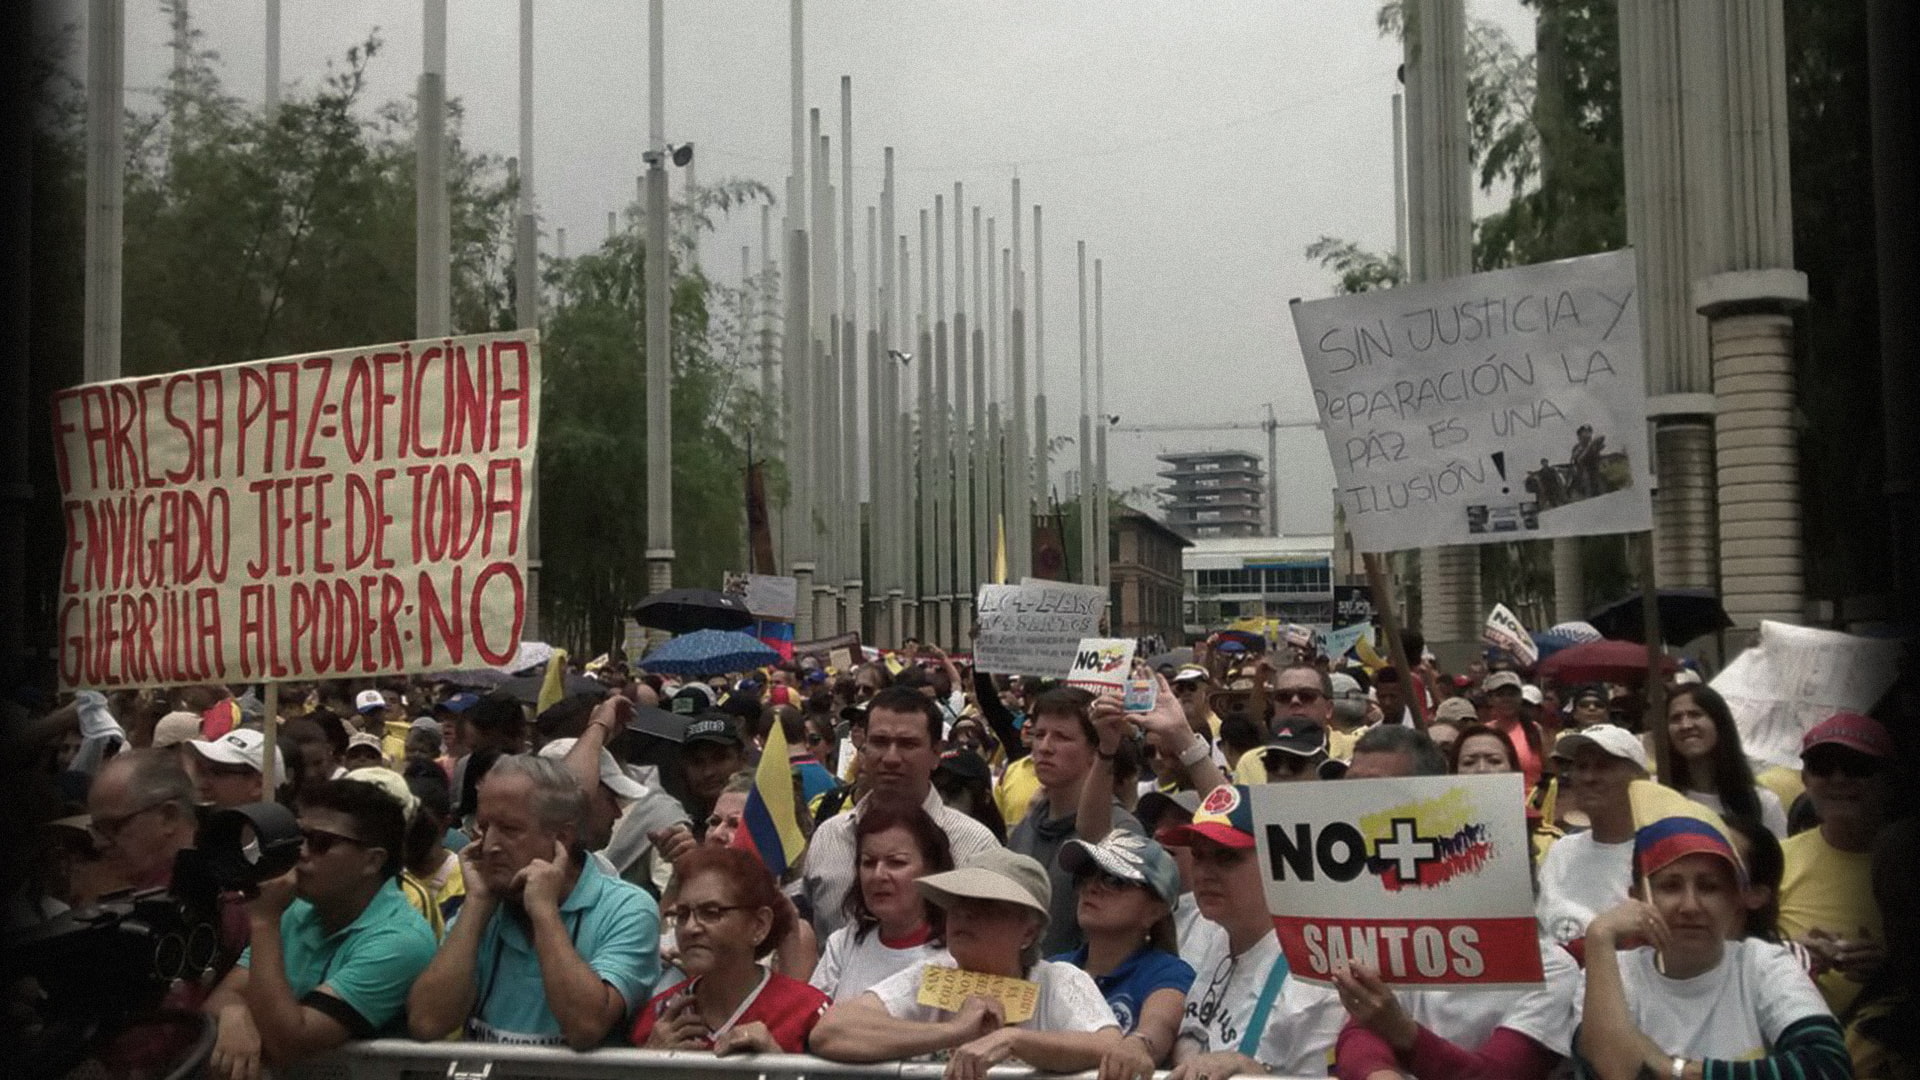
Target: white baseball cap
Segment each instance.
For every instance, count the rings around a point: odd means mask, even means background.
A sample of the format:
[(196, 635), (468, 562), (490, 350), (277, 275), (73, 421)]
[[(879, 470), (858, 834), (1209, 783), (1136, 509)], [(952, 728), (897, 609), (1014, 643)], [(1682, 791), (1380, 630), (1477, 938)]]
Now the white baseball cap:
[(1539, 687), (1532, 684), (1524, 684), (1521, 693), (1523, 701), (1537, 707), (1543, 703), (1543, 696)]
[(387, 707), (387, 702), (383, 694), (378, 689), (368, 689), (357, 694), (355, 700), (355, 708), (357, 712), (364, 714), (370, 711), (383, 710)]
[[(185, 743), (204, 758), (215, 763), (246, 765), (258, 772), (263, 772), (265, 737), (261, 731), (248, 728), (237, 728), (213, 741), (191, 740)], [(274, 776), (281, 781), (287, 776), (283, 754), (276, 745)]]
[[(599, 754), (599, 781), (617, 796), (626, 799), (637, 799), (646, 795), (646, 788), (623, 770), (610, 752), (603, 747)], [(574, 738), (564, 738), (551, 741), (542, 746), (538, 753), (540, 757), (555, 760), (564, 759), (578, 741)]]
[(1596, 724), (1580, 730), (1563, 734), (1556, 742), (1552, 752), (1555, 758), (1570, 758), (1582, 745), (1592, 745), (1606, 754), (1632, 762), (1643, 772), (1650, 772), (1650, 763), (1640, 737), (1614, 724)]

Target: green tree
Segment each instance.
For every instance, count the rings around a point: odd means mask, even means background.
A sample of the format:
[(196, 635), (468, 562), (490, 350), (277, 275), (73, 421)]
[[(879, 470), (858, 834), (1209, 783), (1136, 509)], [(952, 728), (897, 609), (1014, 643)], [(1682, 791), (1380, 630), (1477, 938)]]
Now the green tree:
[[(637, 207), (629, 209), (626, 228), (592, 253), (548, 262), (544, 276), (550, 302), (543, 329), (544, 391), (540, 461), (544, 624), (548, 638), (597, 651), (619, 638), (621, 616), (647, 592), (646, 550), (645, 219)], [(716, 216), (771, 194), (755, 182), (736, 181), (703, 187), (673, 210), (672, 258), (676, 271), (672, 294), (675, 584), (718, 588), (724, 572), (746, 566), (744, 481), (749, 434), (758, 433), (755, 458), (763, 456), (770, 413), (748, 373), (758, 357), (742, 323), (749, 293), (716, 285), (689, 268), (694, 237), (711, 228)], [(750, 307), (764, 310), (764, 291)]]

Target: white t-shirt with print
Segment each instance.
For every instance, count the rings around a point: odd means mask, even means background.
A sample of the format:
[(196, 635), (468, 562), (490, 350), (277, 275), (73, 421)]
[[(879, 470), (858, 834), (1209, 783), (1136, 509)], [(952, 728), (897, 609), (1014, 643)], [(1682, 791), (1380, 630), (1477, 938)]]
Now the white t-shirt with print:
[(1499, 1026), (1526, 1036), (1561, 1057), (1570, 1054), (1571, 1036), (1579, 1018), (1573, 1006), (1583, 980), (1582, 970), (1568, 952), (1555, 943), (1544, 939), (1538, 941), (1545, 979), (1540, 985), (1510, 990), (1481, 990), (1438, 987), (1396, 990), (1396, 994), (1412, 1020), (1439, 1036), (1467, 1050), (1478, 1050)]
[(809, 983), (838, 1002), (856, 997), (897, 972), (941, 955), (943, 951), (939, 946), (925, 943), (895, 949), (883, 943), (877, 930), (870, 930), (863, 940), (855, 940), (855, 926), (848, 925), (836, 930), (828, 939)]
[[(1689, 979), (1673, 979), (1657, 972), (1654, 949), (1642, 947), (1618, 955), (1626, 1001), (1633, 1023), (1666, 1054), (1694, 1059), (1753, 1060), (1766, 1054), (1784, 1029), (1807, 1016), (1831, 1016), (1828, 1006), (1801, 963), (1786, 946), (1755, 939), (1726, 942), (1722, 960), (1714, 969)], [(1575, 1000), (1576, 1013), (1584, 1007), (1585, 979)]]
[(1536, 911), (1541, 932), (1561, 945), (1584, 936), (1591, 919), (1627, 899), (1632, 883), (1632, 839), (1618, 843), (1598, 843), (1588, 831), (1561, 837), (1549, 847), (1539, 866)]
[[(1238, 956), (1231, 955), (1228, 934), (1218, 924), (1201, 920), (1190, 949), (1183, 941), (1182, 957), (1194, 966), (1196, 977), (1185, 1003), (1178, 1041), (1192, 1044), (1196, 1053), (1237, 1052), (1272, 967), (1282, 956), (1277, 936), (1268, 933)], [(1269, 1069), (1283, 1075), (1324, 1075), (1346, 1014), (1334, 989), (1309, 984), (1288, 976), (1276, 996), (1253, 1057)]]
[[(1073, 965), (1042, 960), (1027, 973), (1027, 979), (1039, 985), (1035, 1015), (1013, 1026), (1029, 1030), (1093, 1032), (1120, 1025), (1091, 975)], [(953, 1015), (934, 1006), (920, 1004), (917, 999), (924, 970), (929, 965), (957, 966), (950, 954), (942, 950), (926, 960), (903, 969), (876, 984), (867, 991), (877, 997), (891, 1017), (931, 1024), (947, 1020)]]

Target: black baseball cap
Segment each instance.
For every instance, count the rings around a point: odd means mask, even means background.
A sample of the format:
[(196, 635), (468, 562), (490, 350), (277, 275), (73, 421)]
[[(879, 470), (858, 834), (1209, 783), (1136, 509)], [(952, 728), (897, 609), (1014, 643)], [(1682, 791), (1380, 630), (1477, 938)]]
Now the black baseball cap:
[(709, 742), (743, 748), (744, 742), (731, 715), (717, 710), (708, 710), (698, 715), (686, 728), (683, 745), (690, 746), (697, 742)]
[(1325, 728), (1316, 723), (1295, 720), (1281, 724), (1262, 750), (1276, 750), (1300, 757), (1312, 757), (1327, 752), (1327, 736)]

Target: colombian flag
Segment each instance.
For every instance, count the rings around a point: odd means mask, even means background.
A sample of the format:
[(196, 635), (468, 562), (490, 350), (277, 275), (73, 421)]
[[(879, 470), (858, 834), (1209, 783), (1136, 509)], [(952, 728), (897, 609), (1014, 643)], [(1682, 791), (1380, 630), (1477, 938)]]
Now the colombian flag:
[(1706, 853), (1724, 858), (1733, 866), (1737, 875), (1744, 878), (1744, 869), (1730, 841), (1725, 823), (1713, 810), (1660, 783), (1636, 779), (1629, 784), (1629, 795), (1635, 827), (1635, 866), (1643, 878), (1689, 854)]
[(733, 846), (755, 851), (777, 879), (799, 860), (807, 842), (796, 817), (793, 779), (787, 743), (781, 725), (775, 722), (770, 729), (756, 772), (754, 786), (749, 793), (741, 827), (734, 835)]

